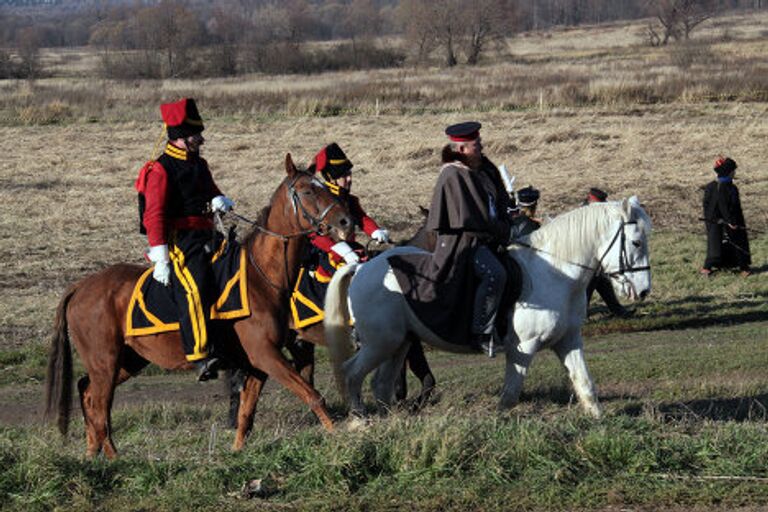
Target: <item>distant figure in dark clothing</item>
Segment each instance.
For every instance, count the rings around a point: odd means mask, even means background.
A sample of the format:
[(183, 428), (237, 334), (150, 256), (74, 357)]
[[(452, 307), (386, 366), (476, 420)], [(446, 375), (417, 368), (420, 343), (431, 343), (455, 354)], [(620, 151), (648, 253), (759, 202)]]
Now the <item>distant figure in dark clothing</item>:
[[(588, 306), (595, 290), (603, 300), (612, 314), (621, 317), (627, 317), (632, 315), (632, 311), (627, 309), (621, 304), (616, 296), (613, 286), (609, 278), (604, 275), (597, 275), (589, 284), (587, 290), (587, 302)], [(592, 187), (583, 203), (583, 205), (606, 202), (608, 194), (604, 191), (598, 188)]]
[(707, 255), (703, 266), (700, 272), (707, 276), (717, 269), (738, 267), (744, 277), (751, 273), (750, 269), (751, 259), (746, 225), (741, 206), (738, 188), (733, 184), (733, 180), (737, 166), (736, 162), (730, 158), (720, 158), (715, 161), (714, 168), (718, 178), (706, 185), (703, 202), (704, 219), (707, 232)]
[(511, 239), (517, 239), (527, 235), (539, 229), (542, 223), (540, 219), (536, 217), (536, 212), (538, 201), (540, 194), (539, 190), (531, 186), (528, 186), (519, 190), (516, 198), (517, 214), (512, 219), (512, 226)]

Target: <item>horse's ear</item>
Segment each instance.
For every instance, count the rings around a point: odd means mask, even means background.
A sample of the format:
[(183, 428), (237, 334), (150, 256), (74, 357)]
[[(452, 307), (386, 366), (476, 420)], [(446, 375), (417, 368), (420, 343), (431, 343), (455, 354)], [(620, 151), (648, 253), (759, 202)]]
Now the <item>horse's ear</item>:
[(420, 205), (419, 206), (418, 205), (420, 212), (424, 217), (428, 217), (429, 213), (429, 209)]
[(622, 210), (628, 217), (631, 215), (631, 211), (632, 207), (630, 202), (627, 198), (623, 198), (621, 204)]
[(624, 211), (626, 211), (628, 216), (631, 214), (633, 209), (641, 208), (644, 206), (640, 203), (640, 199), (636, 196), (632, 196), (628, 199), (624, 200), (626, 204), (624, 207)]
[(293, 161), (290, 153), (287, 153), (285, 159), (285, 164), (286, 172), (289, 177), (293, 177), (298, 171)]

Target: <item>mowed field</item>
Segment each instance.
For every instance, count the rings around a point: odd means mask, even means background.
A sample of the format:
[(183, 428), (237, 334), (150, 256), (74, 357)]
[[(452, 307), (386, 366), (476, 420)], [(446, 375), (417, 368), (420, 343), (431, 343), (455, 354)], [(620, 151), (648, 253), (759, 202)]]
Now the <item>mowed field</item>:
[[(529, 35), (509, 40), (509, 50), (480, 68), (405, 70), (284, 77), (255, 76), (221, 80), (118, 83), (93, 79), (93, 54), (51, 52), (45, 57), (55, 76), (32, 83), (0, 82), (0, 135), (3, 150), (0, 172), (0, 285), (0, 500), (9, 510), (188, 510), (505, 509), (758, 510), (768, 506), (768, 265), (768, 102), (768, 91), (753, 81), (748, 94), (738, 87), (764, 67), (766, 17), (753, 15), (714, 21), (702, 30), (708, 60), (680, 68), (672, 51), (637, 46), (640, 25), (616, 25)], [(55, 308), (64, 289), (83, 275), (116, 262), (142, 263), (145, 239), (138, 234), (133, 180), (162, 135), (157, 104), (182, 95), (196, 96), (206, 124), (204, 153), (220, 187), (235, 200), (239, 214), (254, 218), (281, 179), (286, 152), (305, 165), (324, 144), (338, 141), (355, 164), (354, 188), (368, 212), (399, 239), (407, 238), (421, 222), (418, 206), (428, 204), (437, 175), (445, 125), (469, 119), (481, 120), (485, 153), (497, 164), (505, 163), (521, 187), (530, 184), (541, 190), (540, 213), (550, 217), (578, 206), (591, 185), (605, 189), (615, 199), (637, 194), (654, 220), (651, 252), (654, 291), (629, 320), (610, 318), (601, 302), (593, 302), (586, 328), (586, 357), (607, 413), (601, 422), (585, 418), (573, 401), (565, 373), (552, 354), (542, 352), (534, 362), (520, 405), (510, 412), (496, 412), (504, 360), (427, 352), (438, 382), (438, 396), (418, 415), (402, 410), (375, 417), (366, 429), (349, 431), (321, 348), (318, 385), (339, 421), (338, 433), (326, 434), (299, 400), (271, 382), (260, 404), (253, 433), (243, 453), (229, 452), (233, 434), (224, 427), (227, 398), (220, 383), (197, 384), (192, 374), (168, 374), (155, 368), (117, 390), (113, 435), (122, 457), (116, 462), (86, 460), (82, 423), (76, 410), (66, 439), (42, 423), (41, 408), (47, 346)], [(745, 279), (727, 272), (706, 280), (696, 273), (704, 258), (701, 189), (713, 177), (712, 162), (721, 153), (738, 161), (737, 180), (751, 236), (755, 274)], [(703, 77), (730, 80), (734, 94), (721, 97)], [(249, 498), (240, 489), (253, 479), (263, 479), (265, 493)], [(678, 83), (696, 84), (679, 93), (668, 92)], [(638, 87), (658, 94), (635, 96)]]

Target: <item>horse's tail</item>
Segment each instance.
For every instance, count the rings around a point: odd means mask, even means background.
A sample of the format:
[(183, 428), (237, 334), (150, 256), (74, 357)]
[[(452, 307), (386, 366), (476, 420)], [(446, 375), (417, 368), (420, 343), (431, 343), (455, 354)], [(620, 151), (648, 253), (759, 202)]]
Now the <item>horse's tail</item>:
[(73, 285), (67, 291), (62, 298), (57, 308), (54, 326), (54, 330), (49, 351), (46, 384), (46, 418), (50, 420), (55, 412), (58, 416), (57, 420), (59, 431), (63, 434), (67, 433), (72, 402), (72, 356), (66, 314), (68, 305), (73, 295), (77, 289), (77, 285)]
[(334, 275), (326, 291), (324, 313), (324, 322), (325, 338), (329, 351), (329, 355), (338, 389), (345, 401), (347, 397), (347, 393), (344, 375), (342, 369), (342, 363), (354, 354), (354, 348), (351, 338), (350, 318), (347, 304), (348, 290), (351, 279), (354, 275), (359, 265), (354, 263), (340, 268)]

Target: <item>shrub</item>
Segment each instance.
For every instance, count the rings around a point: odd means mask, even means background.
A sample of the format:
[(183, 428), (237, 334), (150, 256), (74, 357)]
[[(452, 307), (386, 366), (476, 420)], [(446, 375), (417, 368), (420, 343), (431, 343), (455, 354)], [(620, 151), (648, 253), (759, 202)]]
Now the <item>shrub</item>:
[(710, 65), (717, 64), (718, 60), (715, 54), (713, 53), (709, 44), (701, 42), (689, 41), (683, 43), (672, 45), (669, 49), (672, 64), (683, 70), (687, 70), (695, 65)]

